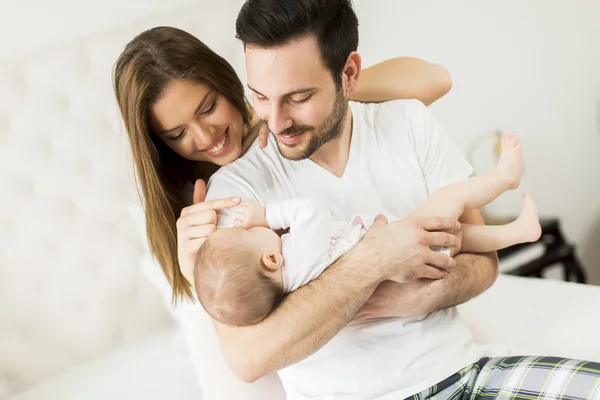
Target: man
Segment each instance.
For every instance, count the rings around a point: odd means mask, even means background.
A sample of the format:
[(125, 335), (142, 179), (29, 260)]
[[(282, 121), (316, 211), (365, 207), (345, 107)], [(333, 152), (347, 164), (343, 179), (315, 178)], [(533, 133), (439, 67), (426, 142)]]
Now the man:
[[(349, 0), (248, 0), (239, 13), (236, 29), (245, 46), (248, 84), (253, 94), (253, 105), (274, 134), (267, 149), (251, 148), (244, 157), (218, 171), (211, 180), (207, 200), (240, 195), (247, 201), (268, 202), (297, 197), (317, 197), (330, 205), (334, 219), (349, 219), (353, 214), (385, 214), (393, 223), (380, 217), (365, 239), (312, 282), (292, 293), (264, 321), (250, 327), (234, 328), (215, 322), (224, 353), (235, 374), (248, 383), (278, 370), (289, 398), (339, 398), (343, 399), (402, 398), (412, 395), (426, 396), (437, 392), (441, 398), (450, 397), (452, 392), (480, 387), (481, 368), (489, 372), (488, 390), (499, 392), (508, 373), (497, 367), (499, 360), (488, 361), (472, 340), (453, 307), (481, 293), (493, 283), (497, 273), (496, 255), (459, 254), (454, 260), (429, 248), (433, 246), (449, 246), (457, 253), (461, 241), (447, 232), (456, 229), (455, 221), (402, 219), (438, 187), (467, 178), (473, 171), (427, 109), (418, 101), (397, 101), (376, 105), (348, 103), (347, 96), (357, 87), (362, 63), (358, 52), (358, 23)], [(538, 382), (542, 367), (535, 366), (533, 377), (526, 380), (525, 390), (543, 391), (544, 378)], [(219, 213), (219, 228), (234, 226), (233, 209)], [(461, 223), (482, 223), (481, 214), (473, 209), (461, 217)], [(584, 366), (592, 371), (586, 385), (599, 376), (598, 366)], [(364, 322), (345, 327), (355, 316)], [(579, 365), (572, 361), (560, 360), (557, 364)], [(552, 393), (563, 391), (567, 385), (561, 385)], [(448, 271), (446, 275), (429, 264)], [(521, 358), (507, 362), (529, 362)], [(406, 283), (389, 282), (392, 278)]]

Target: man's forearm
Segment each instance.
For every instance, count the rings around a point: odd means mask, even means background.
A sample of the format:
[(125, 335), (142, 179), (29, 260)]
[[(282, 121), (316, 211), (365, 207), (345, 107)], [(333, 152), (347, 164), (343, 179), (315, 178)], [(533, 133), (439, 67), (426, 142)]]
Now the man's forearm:
[[(496, 279), (498, 272), (498, 260), (496, 252), (484, 254), (462, 253), (455, 256), (456, 266), (450, 270), (446, 277), (437, 281), (421, 280), (407, 283), (404, 287), (397, 288), (400, 313), (406, 316), (414, 316), (423, 315), (438, 310), (461, 304), (477, 296), (489, 288)], [(468, 210), (459, 219), (463, 223), (484, 225), (484, 220), (479, 210)]]
[(397, 293), (396, 304), (397, 312), (395, 316), (407, 317), (425, 315), (432, 312), (461, 304), (479, 295), (492, 285), (497, 276), (497, 257), (495, 252), (487, 254), (476, 254), (464, 253), (456, 256), (457, 265), (451, 270), (445, 278), (438, 280), (421, 279), (403, 284), (390, 283), (386, 282), (387, 288)]
[(429, 302), (431, 311), (442, 309), (454, 306), (468, 301), (482, 293), (490, 287), (494, 282), (498, 273), (498, 261), (496, 252), (484, 254), (463, 253), (456, 256), (455, 259), (457, 263), (456, 267), (443, 279), (438, 282), (432, 283), (439, 283), (439, 290), (431, 290), (429, 295), (430, 299)]
[(302, 360), (322, 347), (348, 323), (371, 295), (379, 282), (376, 278), (365, 274), (363, 265), (366, 261), (358, 245), (355, 251), (351, 251), (329, 267), (317, 279), (289, 294), (284, 300), (266, 319), (255, 325), (237, 328), (216, 323), (225, 357), (237, 376), (244, 381), (251, 382), (265, 375)]

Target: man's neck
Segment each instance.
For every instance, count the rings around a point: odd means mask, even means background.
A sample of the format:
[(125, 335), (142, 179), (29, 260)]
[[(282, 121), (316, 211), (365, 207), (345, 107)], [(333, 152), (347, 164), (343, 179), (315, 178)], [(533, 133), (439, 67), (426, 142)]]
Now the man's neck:
[(348, 162), (352, 137), (352, 126), (353, 122), (352, 117), (352, 111), (350, 107), (348, 107), (348, 111), (343, 124), (342, 131), (338, 137), (322, 145), (310, 158), (314, 162), (329, 172), (338, 177), (344, 176), (343, 175)]

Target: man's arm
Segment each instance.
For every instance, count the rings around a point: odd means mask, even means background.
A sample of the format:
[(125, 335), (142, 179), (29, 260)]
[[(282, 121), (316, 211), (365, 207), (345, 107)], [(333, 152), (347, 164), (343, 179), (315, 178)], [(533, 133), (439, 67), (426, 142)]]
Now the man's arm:
[[(379, 283), (387, 279), (394, 279), (404, 282), (421, 277), (439, 278), (444, 275), (438, 270), (425, 264), (432, 264), (446, 267), (456, 263), (452, 258), (430, 250), (430, 246), (454, 247), (458, 244), (455, 235), (435, 231), (456, 229), (456, 221), (446, 218), (429, 218), (407, 219), (387, 224), (385, 217), (379, 216), (363, 240), (329, 267), (316, 279), (286, 296), (279, 306), (260, 322), (251, 326), (235, 327), (214, 321), (224, 355), (233, 372), (243, 381), (252, 382), (263, 376), (300, 361), (320, 349), (348, 323), (371, 295)], [(216, 174), (212, 179), (206, 200), (240, 196), (246, 201), (263, 202), (249, 186), (230, 170), (230, 175)], [(236, 209), (219, 209), (217, 228), (233, 227)]]
[[(484, 254), (460, 253), (455, 258), (456, 266), (448, 269), (447, 277), (439, 280), (419, 279), (405, 283), (386, 281), (380, 284), (372, 296), (357, 314), (355, 321), (385, 317), (404, 317), (425, 315), (434, 311), (451, 307), (466, 302), (487, 290), (494, 282), (498, 274), (498, 261), (496, 252)], [(460, 217), (459, 222), (471, 224), (485, 224), (479, 210), (468, 210)]]
[[(371, 295), (379, 283), (384, 279), (381, 271), (371, 271), (365, 266), (372, 262), (370, 258), (375, 250), (366, 241), (343, 256), (325, 270), (317, 279), (287, 295), (281, 303), (262, 321), (253, 325), (241, 327), (230, 326), (213, 320), (225, 359), (236, 376), (244, 382), (253, 382), (262, 377), (301, 360), (318, 350), (342, 329)], [(229, 176), (223, 174), (213, 177), (207, 199), (241, 196), (245, 201), (261, 202), (252, 189), (241, 184)], [(234, 226), (235, 208), (219, 210), (218, 215), (218, 229)]]
[(252, 382), (270, 373), (302, 360), (320, 349), (348, 323), (376, 288), (380, 280), (377, 274), (365, 273), (364, 264), (368, 262), (369, 249), (358, 248), (344, 255), (328, 268), (316, 279), (288, 295), (280, 305), (258, 324), (244, 327), (233, 327), (214, 321), (226, 360), (239, 379), (246, 382)]
[(448, 267), (454, 264), (454, 259), (430, 250), (430, 246), (456, 246), (457, 240), (455, 236), (434, 231), (453, 230), (456, 226), (456, 221), (440, 218), (407, 219), (386, 224), (385, 218), (377, 218), (375, 222), (363, 240), (329, 267), (316, 279), (288, 295), (277, 308), (262, 321), (254, 325), (243, 327), (234, 327), (214, 321), (226, 360), (239, 379), (250, 383), (261, 377), (300, 361), (320, 349), (348, 323), (371, 295), (380, 282), (390, 278), (407, 280), (425, 276), (441, 278), (439, 271), (425, 264), (431, 263)]

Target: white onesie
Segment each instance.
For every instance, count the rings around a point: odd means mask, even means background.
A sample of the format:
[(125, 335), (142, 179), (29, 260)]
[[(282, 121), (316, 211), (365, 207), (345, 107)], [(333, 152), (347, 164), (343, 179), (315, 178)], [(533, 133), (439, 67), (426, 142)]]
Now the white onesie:
[(357, 215), (347, 221), (334, 221), (330, 211), (322, 202), (314, 198), (299, 198), (268, 204), (266, 208), (267, 221), (271, 229), (276, 230), (290, 228), (290, 232), (282, 235), (284, 264), (282, 272), (283, 278), (283, 287), (285, 294), (293, 291), (306, 284), (317, 277), (331, 264), (360, 241), (373, 223), (373, 218), (367, 218)]

